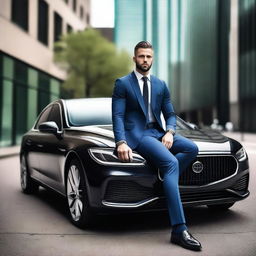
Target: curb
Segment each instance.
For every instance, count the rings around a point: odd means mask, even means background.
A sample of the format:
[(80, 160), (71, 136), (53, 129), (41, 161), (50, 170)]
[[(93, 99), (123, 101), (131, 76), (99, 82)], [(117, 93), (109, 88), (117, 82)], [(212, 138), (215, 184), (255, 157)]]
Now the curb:
[(0, 159), (7, 158), (7, 157), (11, 157), (19, 155), (20, 151), (20, 145), (16, 146), (8, 147), (0, 148)]
[(0, 159), (1, 159), (7, 158), (19, 155), (19, 153), (11, 153), (13, 154), (8, 154), (0, 155)]

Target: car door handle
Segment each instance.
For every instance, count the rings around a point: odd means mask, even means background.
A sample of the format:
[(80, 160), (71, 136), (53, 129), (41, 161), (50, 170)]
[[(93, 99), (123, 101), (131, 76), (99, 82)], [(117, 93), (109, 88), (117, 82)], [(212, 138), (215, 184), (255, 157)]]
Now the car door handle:
[(64, 148), (58, 148), (61, 152), (65, 152), (67, 150)]
[(45, 147), (41, 144), (38, 144), (36, 145), (40, 148), (41, 148)]

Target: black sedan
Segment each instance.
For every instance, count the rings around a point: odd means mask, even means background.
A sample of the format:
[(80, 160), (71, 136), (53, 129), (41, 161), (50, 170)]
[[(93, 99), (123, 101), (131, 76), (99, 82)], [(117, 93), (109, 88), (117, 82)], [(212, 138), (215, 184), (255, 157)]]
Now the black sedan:
[[(24, 193), (33, 193), (37, 191), (40, 185), (51, 189), (66, 197), (71, 220), (77, 227), (85, 227), (90, 224), (94, 216), (100, 213), (154, 210), (166, 209), (166, 203), (163, 190), (162, 179), (157, 169), (138, 154), (133, 151), (133, 161), (129, 163), (120, 162), (115, 153), (115, 146), (111, 118), (111, 98), (96, 98), (92, 99), (82, 99), (58, 100), (48, 105), (41, 113), (32, 129), (23, 136), (20, 154), (21, 170), (20, 174), (21, 186)], [(184, 205), (206, 205), (211, 208), (224, 210), (229, 208), (237, 201), (244, 199), (248, 196), (249, 171), (248, 158), (246, 152), (239, 142), (224, 136), (212, 130), (199, 130), (177, 117), (177, 132), (182, 135), (193, 140), (198, 145), (199, 153), (196, 159), (182, 175), (179, 182), (182, 201)]]

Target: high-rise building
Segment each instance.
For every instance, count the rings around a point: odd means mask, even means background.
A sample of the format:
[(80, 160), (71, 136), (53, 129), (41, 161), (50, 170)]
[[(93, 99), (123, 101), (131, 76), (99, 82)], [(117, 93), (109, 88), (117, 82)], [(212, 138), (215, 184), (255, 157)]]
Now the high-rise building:
[(155, 58), (152, 73), (168, 82), (171, 91), (171, 95), (177, 113), (189, 121), (209, 126), (216, 117), (223, 126), (227, 121), (232, 121), (236, 129), (241, 129), (243, 125), (245, 131), (256, 131), (256, 120), (251, 118), (252, 112), (251, 106), (256, 112), (255, 50), (256, 0), (248, 0), (242, 1), (234, 0), (124, 0), (115, 0), (115, 31), (114, 36), (117, 47), (125, 49), (133, 55), (133, 49), (137, 42), (144, 40), (150, 41), (153, 45)]
[(237, 104), (234, 104), (234, 108), (239, 110), (239, 124), (242, 131), (256, 132), (256, 120), (255, 116), (256, 110), (256, 0), (249, 0), (243, 1), (239, 0), (239, 19), (238, 23), (239, 29), (239, 40), (238, 47), (239, 51), (238, 70), (238, 97), (235, 98)]
[(54, 43), (59, 39), (61, 35), (72, 31), (84, 30), (90, 24), (90, 0), (0, 0), (0, 108), (0, 147), (5, 146), (14, 145), (20, 143), (22, 134), (31, 128), (39, 112), (51, 101), (60, 97), (60, 85), (67, 75), (54, 63), (53, 56)]

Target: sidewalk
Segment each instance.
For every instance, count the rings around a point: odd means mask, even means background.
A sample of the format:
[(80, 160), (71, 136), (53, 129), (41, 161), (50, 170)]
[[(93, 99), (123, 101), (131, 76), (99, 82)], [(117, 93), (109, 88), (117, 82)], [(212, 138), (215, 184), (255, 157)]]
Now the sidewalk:
[(249, 133), (233, 132), (222, 132), (222, 134), (226, 136), (234, 139), (238, 141), (243, 144), (246, 143), (246, 144), (249, 143), (255, 143), (256, 145), (256, 133)]
[(0, 159), (2, 158), (14, 156), (19, 154), (20, 149), (20, 145), (16, 145), (18, 146), (4, 147), (0, 148)]
[[(249, 133), (231, 132), (223, 132), (224, 135), (228, 137), (232, 138), (242, 143), (243, 144), (255, 144), (256, 147), (256, 133)], [(20, 149), (20, 145), (16, 146), (6, 147), (0, 148), (0, 158), (2, 158), (14, 156), (19, 154)]]

